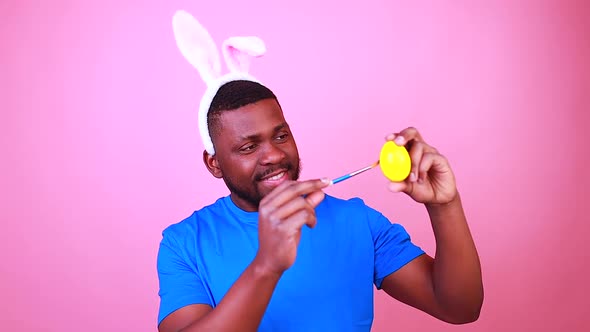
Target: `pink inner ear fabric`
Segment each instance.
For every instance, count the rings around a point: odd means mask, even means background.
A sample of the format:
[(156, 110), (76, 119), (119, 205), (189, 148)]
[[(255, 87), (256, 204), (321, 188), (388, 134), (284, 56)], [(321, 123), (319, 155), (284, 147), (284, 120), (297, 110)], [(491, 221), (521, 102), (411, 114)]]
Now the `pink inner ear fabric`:
[(228, 63), (228, 66), (231, 71), (237, 71), (245, 73), (249, 72), (250, 63), (248, 54), (244, 53), (229, 44), (226, 49), (228, 54), (228, 58), (226, 59), (229, 63), (230, 60), (232, 64)]
[(253, 57), (261, 57), (266, 51), (265, 44), (260, 38), (252, 36), (247, 37), (232, 37), (226, 40), (223, 44), (222, 50), (228, 69), (232, 72), (238, 72), (247, 73), (249, 70), (250, 64)]

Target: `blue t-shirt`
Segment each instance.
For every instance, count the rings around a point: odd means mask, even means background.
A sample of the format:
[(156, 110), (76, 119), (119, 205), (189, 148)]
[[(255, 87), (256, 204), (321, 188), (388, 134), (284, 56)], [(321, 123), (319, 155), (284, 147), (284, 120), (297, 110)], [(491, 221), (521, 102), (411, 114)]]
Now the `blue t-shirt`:
[[(261, 323), (258, 331), (339, 331), (370, 331), (373, 320), (373, 285), (380, 289), (382, 280), (424, 252), (419, 247), (412, 243), (408, 234), (402, 226), (395, 224), (357, 198), (345, 200), (327, 195), (316, 209), (317, 224), (315, 228), (303, 227), (295, 263), (283, 274), (276, 287)], [(174, 311), (190, 304), (208, 304), (214, 308), (255, 257), (258, 247), (258, 235), (257, 231), (258, 213), (240, 210), (227, 195), (195, 213), (184, 220), (165, 229), (159, 250), (157, 265), (160, 286), (159, 295), (161, 300), (157, 324)]]

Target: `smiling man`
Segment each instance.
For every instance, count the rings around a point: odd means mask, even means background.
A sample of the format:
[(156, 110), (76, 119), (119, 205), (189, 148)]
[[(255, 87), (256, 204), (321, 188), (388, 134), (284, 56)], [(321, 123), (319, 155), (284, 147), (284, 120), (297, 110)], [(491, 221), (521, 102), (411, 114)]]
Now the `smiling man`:
[(403, 192), (425, 207), (430, 219), (437, 245), (434, 259), (414, 244), (402, 225), (392, 223), (383, 215), (357, 198), (346, 200), (326, 195), (322, 190), (331, 183), (324, 179), (299, 180), (300, 160), (296, 143), (276, 96), (265, 86), (249, 80), (233, 80), (221, 86), (210, 104), (206, 121), (214, 150), (202, 152), (205, 166), (214, 177), (223, 179), (230, 194), (198, 210), (184, 220), (165, 229), (158, 254), (158, 272), (160, 287), (159, 331), (370, 331), (373, 319), (373, 293), (375, 286), (394, 298), (449, 323), (460, 324), (476, 321), (484, 298), (478, 255), (470, 233), (450, 164), (435, 148), (426, 143), (415, 128), (407, 128), (386, 138), (406, 147), (412, 159), (412, 175), (403, 183), (389, 183), (392, 192)]
[[(259, 84), (247, 81), (234, 81), (219, 90), (212, 102), (208, 115), (209, 130), (216, 152), (215, 156), (205, 153), (204, 160), (209, 171), (217, 178), (222, 178), (232, 194), (233, 201), (240, 207), (248, 211), (257, 211), (260, 200), (279, 184), (287, 180), (298, 180), (300, 171), (299, 157), (296, 145), (276, 97), (270, 90)], [(271, 142), (278, 147), (261, 157), (260, 150), (263, 152), (267, 149), (266, 142)], [(238, 110), (235, 112), (227, 112), (227, 110)]]

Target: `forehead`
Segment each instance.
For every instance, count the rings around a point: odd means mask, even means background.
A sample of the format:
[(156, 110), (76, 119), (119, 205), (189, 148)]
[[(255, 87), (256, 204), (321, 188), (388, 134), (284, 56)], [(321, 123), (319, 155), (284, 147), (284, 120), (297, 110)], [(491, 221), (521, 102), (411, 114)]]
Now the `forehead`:
[(275, 99), (265, 99), (255, 103), (249, 104), (234, 110), (226, 111), (221, 113), (219, 119), (220, 128), (219, 139), (226, 139), (236, 140), (247, 136), (271, 134), (277, 126), (285, 123), (284, 114)]

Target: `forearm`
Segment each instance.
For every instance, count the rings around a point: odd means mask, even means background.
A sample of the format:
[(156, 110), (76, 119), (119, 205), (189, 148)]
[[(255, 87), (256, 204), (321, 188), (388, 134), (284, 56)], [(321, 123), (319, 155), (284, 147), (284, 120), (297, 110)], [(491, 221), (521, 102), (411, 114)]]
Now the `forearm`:
[(218, 332), (231, 331), (257, 331), (280, 276), (275, 273), (269, 273), (259, 265), (255, 259), (245, 270), (229, 290), (218, 305), (211, 311), (189, 326), (179, 332), (208, 331), (214, 331)]
[(436, 251), (433, 268), (433, 286), (436, 300), (440, 307), (444, 309), (447, 314), (459, 321), (469, 321), (477, 318), (483, 301), (483, 289), (480, 264), (476, 248), (468, 226), (459, 195), (455, 199), (447, 204), (435, 205), (427, 205), (427, 210), (430, 216), (436, 241)]

